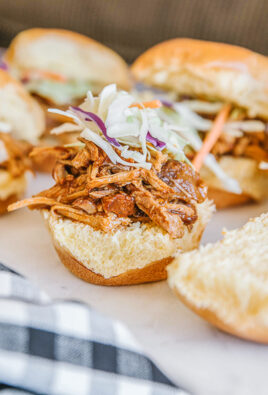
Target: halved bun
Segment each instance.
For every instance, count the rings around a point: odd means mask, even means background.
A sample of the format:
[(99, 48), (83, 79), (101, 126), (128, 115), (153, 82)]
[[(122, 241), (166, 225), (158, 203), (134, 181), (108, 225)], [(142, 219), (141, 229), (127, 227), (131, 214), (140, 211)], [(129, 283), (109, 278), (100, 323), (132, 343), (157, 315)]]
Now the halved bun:
[(208, 195), (210, 199), (214, 200), (217, 208), (223, 208), (242, 204), (251, 201), (258, 201), (267, 196), (268, 184), (268, 178), (266, 173), (258, 169), (258, 164), (254, 159), (226, 156), (222, 156), (218, 162), (221, 167), (228, 176), (237, 180), (242, 190), (242, 194), (236, 194), (226, 191), (218, 178), (208, 168), (203, 167), (200, 172), (201, 176), (208, 186)]
[(11, 132), (14, 137), (18, 139), (25, 140), (33, 144), (37, 143), (45, 128), (45, 116), (40, 106), (29, 94), (22, 85), (10, 76), (7, 72), (0, 70), (0, 120), (10, 125)]
[[(71, 81), (92, 82), (93, 86), (99, 87), (99, 90), (109, 83), (117, 83), (120, 88), (129, 89), (130, 83), (128, 67), (125, 62), (119, 55), (109, 48), (83, 35), (71, 31), (56, 29), (44, 29), (36, 28), (23, 31), (16, 36), (12, 42), (5, 55), (5, 59), (13, 75), (20, 80), (28, 72), (32, 70), (56, 73)], [(53, 101), (53, 97), (46, 96)]]
[(249, 115), (253, 117), (258, 116), (268, 119), (268, 58), (244, 48), (227, 44), (187, 39), (174, 39), (159, 44), (151, 48), (141, 55), (133, 64), (131, 70), (137, 80), (152, 86), (175, 92), (179, 94), (186, 94), (199, 96), (209, 99), (221, 100), (233, 103), (248, 110)]
[(257, 218), (252, 219), (242, 228), (224, 233), (224, 239), (214, 244), (209, 244), (197, 250), (176, 257), (172, 264), (168, 266), (168, 281), (171, 288), (182, 301), (200, 316), (219, 328), (234, 335), (247, 339), (259, 342), (268, 343), (268, 247), (267, 239), (268, 229), (268, 212)]
[(171, 262), (173, 256), (177, 250), (187, 251), (197, 247), (205, 227), (210, 218), (214, 208), (210, 201), (207, 200), (197, 206), (198, 214), (198, 219), (190, 231), (185, 225), (185, 235), (180, 239), (173, 239), (164, 231), (155, 225), (135, 223), (114, 233), (106, 233), (98, 231), (87, 225), (58, 217), (44, 210), (44, 216), (52, 235), (55, 247), (62, 262), (71, 272), (84, 280), (95, 284), (108, 285), (127, 285), (162, 280), (166, 278), (166, 265)]

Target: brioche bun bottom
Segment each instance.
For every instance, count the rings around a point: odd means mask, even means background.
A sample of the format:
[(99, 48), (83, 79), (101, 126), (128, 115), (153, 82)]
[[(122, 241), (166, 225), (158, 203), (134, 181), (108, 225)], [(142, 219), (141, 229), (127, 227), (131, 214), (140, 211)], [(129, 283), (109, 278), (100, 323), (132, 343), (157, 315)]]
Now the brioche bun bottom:
[(88, 282), (104, 285), (129, 285), (162, 280), (167, 278), (165, 267), (172, 261), (172, 257), (178, 250), (188, 251), (198, 246), (205, 227), (215, 207), (207, 200), (201, 204), (197, 205), (198, 219), (190, 231), (185, 225), (185, 235), (179, 239), (173, 239), (162, 229), (152, 224), (144, 224), (136, 223), (125, 228), (119, 229), (112, 233), (106, 233), (98, 231), (87, 225), (58, 217), (47, 211), (43, 211), (43, 215), (51, 233), (54, 245), (61, 261), (73, 274)]
[(220, 209), (232, 206), (240, 205), (252, 201), (258, 201), (266, 197), (267, 197), (268, 185), (268, 176), (265, 171), (259, 170), (257, 161), (249, 158), (245, 158), (229, 156), (222, 156), (218, 162), (223, 171), (231, 178), (237, 180), (241, 188), (242, 192), (241, 194), (236, 194), (225, 190), (221, 182), (210, 170), (205, 167), (202, 168), (200, 173), (202, 178), (208, 186), (208, 197), (213, 200), (217, 208)]
[(224, 209), (224, 208), (236, 206), (248, 203), (254, 200), (251, 197), (244, 194), (237, 194), (226, 191), (211, 187), (208, 187), (208, 195), (209, 199), (213, 200), (217, 209)]
[(106, 278), (99, 274), (95, 273), (91, 270), (87, 268), (71, 255), (67, 250), (63, 248), (53, 239), (53, 243), (57, 253), (61, 261), (68, 270), (73, 274), (79, 278), (87, 282), (98, 285), (112, 286), (131, 285), (159, 281), (167, 278), (166, 266), (174, 259), (172, 257), (168, 257), (148, 264), (143, 268), (139, 269), (135, 269), (129, 270), (119, 275), (110, 278)]

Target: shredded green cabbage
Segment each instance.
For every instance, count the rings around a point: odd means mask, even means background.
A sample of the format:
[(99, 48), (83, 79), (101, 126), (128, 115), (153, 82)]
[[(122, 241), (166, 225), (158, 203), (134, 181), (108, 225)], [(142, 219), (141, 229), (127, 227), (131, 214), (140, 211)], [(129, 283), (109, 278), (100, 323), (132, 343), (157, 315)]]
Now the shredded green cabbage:
[(92, 83), (85, 81), (74, 81), (62, 82), (45, 79), (38, 80), (33, 80), (27, 83), (26, 86), (29, 91), (37, 94), (42, 97), (44, 97), (51, 100), (55, 103), (59, 105), (63, 105), (67, 103), (71, 103), (73, 100), (85, 97), (88, 91), (88, 90), (92, 88)]
[[(116, 84), (112, 84), (105, 87), (100, 94), (99, 97), (95, 97), (89, 92), (84, 102), (77, 108), (72, 108), (66, 112), (54, 109), (52, 111), (60, 114), (64, 114), (72, 117), (76, 124), (72, 127), (70, 123), (65, 126), (58, 127), (51, 132), (56, 134), (77, 131), (77, 128), (81, 130), (81, 135), (86, 138), (93, 141), (103, 149), (114, 163), (120, 160), (110, 143), (106, 141), (102, 132), (97, 125), (86, 118), (86, 112), (96, 114), (105, 124), (107, 136), (112, 139), (115, 139), (120, 144), (121, 156), (126, 159), (134, 159), (134, 166), (139, 167), (150, 168), (151, 163), (146, 161), (150, 156), (149, 149), (155, 149), (148, 145), (147, 136), (149, 131), (151, 138), (162, 143), (165, 148), (172, 156), (178, 160), (189, 162), (184, 153), (184, 149), (186, 142), (183, 138), (176, 133), (165, 120), (161, 119), (158, 109), (132, 107), (131, 105), (137, 102), (136, 98), (132, 95), (124, 91), (117, 91)], [(137, 147), (141, 148), (142, 153), (132, 149)], [(85, 112), (81, 114), (81, 109)]]

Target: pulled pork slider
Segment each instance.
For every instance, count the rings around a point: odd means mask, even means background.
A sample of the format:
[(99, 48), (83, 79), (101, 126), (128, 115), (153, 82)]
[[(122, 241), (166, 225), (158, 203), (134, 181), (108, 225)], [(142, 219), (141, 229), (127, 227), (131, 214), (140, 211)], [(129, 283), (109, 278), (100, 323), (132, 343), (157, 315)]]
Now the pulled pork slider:
[(174, 39), (154, 46), (139, 57), (132, 66), (132, 71), (136, 79), (151, 87), (158, 88), (169, 93), (174, 101), (163, 101), (165, 107), (162, 116), (173, 124), (174, 130), (188, 141), (187, 155), (208, 185), (208, 195), (214, 199), (218, 208), (242, 203), (251, 200), (257, 201), (267, 195), (268, 181), (266, 169), (268, 168), (268, 134), (267, 130), (268, 108), (268, 58), (243, 48), (225, 44), (186, 39)]
[[(67, 123), (55, 129), (54, 133), (72, 131), (75, 126), (80, 128), (80, 136), (76, 143), (67, 146), (47, 149), (58, 151), (58, 161), (53, 171), (55, 186), (33, 197), (10, 206), (10, 211), (25, 206), (41, 210), (51, 232), (55, 247), (62, 262), (73, 273), (88, 282), (105, 285), (122, 285), (156, 281), (166, 278), (166, 267), (177, 250), (186, 251), (198, 246), (203, 230), (213, 211), (213, 206), (206, 196), (206, 188), (198, 175), (183, 153), (183, 141), (169, 129), (169, 124), (160, 120), (158, 113), (161, 103), (157, 101), (137, 104), (133, 96), (123, 91), (118, 92), (115, 85), (109, 85), (103, 89), (99, 97), (95, 98), (89, 93), (84, 103), (78, 107), (70, 107), (66, 114), (76, 123)], [(39, 155), (42, 148), (36, 148), (32, 155)]]
[(112, 82), (117, 83), (120, 88), (127, 89), (130, 87), (129, 74), (128, 68), (125, 62), (119, 55), (109, 48), (85, 36), (71, 31), (56, 29), (47, 29), (36, 28), (22, 31), (14, 38), (5, 54), (4, 59), (8, 66), (10, 73), (20, 80), (24, 82), (26, 88), (31, 92), (45, 99), (50, 103), (57, 105), (63, 105), (70, 104), (84, 98), (89, 89), (95, 93), (98, 93), (106, 85)]
[(268, 212), (259, 217), (252, 219), (240, 229), (224, 232), (224, 238), (219, 242), (202, 246), (199, 250), (187, 253), (176, 257), (173, 262), (168, 268), (168, 281), (171, 288), (181, 301), (202, 317), (222, 330), (243, 338), (257, 342), (268, 343), (268, 323), (267, 319), (268, 305), (268, 246), (267, 242), (268, 222)]
[(11, 77), (6, 71), (0, 69), (0, 132), (10, 132), (14, 138), (26, 141), (32, 144), (36, 144), (44, 131), (45, 127), (45, 117), (41, 108), (38, 104), (29, 94), (25, 89), (24, 86)]
[(31, 170), (31, 162), (28, 155), (32, 147), (29, 143), (14, 140), (8, 133), (0, 133), (0, 214), (6, 213), (8, 205), (16, 201), (21, 198), (26, 188), (26, 172)]
[[(13, 138), (35, 145), (42, 144), (42, 139), (44, 135), (46, 126), (45, 114), (40, 104), (32, 97), (21, 83), (12, 77), (10, 75), (7, 71), (4, 62), (0, 66), (0, 132), (10, 133)], [(48, 171), (55, 163), (55, 156), (49, 155), (39, 158), (35, 158), (34, 163), (35, 170)]]

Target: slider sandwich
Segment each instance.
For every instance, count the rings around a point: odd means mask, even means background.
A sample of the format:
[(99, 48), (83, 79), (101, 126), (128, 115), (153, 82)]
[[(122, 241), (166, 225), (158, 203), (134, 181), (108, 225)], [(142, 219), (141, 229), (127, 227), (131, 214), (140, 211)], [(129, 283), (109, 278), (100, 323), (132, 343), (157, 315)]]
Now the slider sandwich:
[[(68, 111), (52, 110), (72, 119), (74, 123), (63, 124), (61, 129), (57, 128), (51, 133), (67, 133), (79, 129), (79, 136), (76, 142), (65, 146), (46, 149), (57, 150), (58, 160), (53, 171), (55, 185), (33, 197), (9, 206), (10, 211), (27, 206), (41, 211), (51, 233), (55, 247), (62, 262), (72, 273), (86, 281), (96, 284), (109, 285), (127, 285), (166, 279), (166, 265), (172, 261), (175, 252), (190, 250), (198, 246), (203, 231), (212, 214), (213, 206), (207, 198), (206, 187), (183, 152), (184, 140), (171, 130), (168, 122), (161, 120), (158, 114), (162, 107), (161, 101), (137, 102), (133, 96), (124, 91), (117, 91), (116, 84), (105, 86), (98, 98), (93, 96), (90, 91), (81, 106), (71, 106)], [(39, 148), (32, 155), (39, 154)]]
[(268, 184), (267, 170), (268, 166), (268, 132), (267, 128), (268, 112), (268, 58), (243, 48), (225, 44), (186, 39), (174, 39), (159, 44), (148, 50), (137, 59), (132, 66), (132, 72), (137, 81), (141, 82), (149, 87), (159, 89), (170, 94), (175, 100), (163, 100), (161, 118), (169, 122), (178, 135), (187, 141), (186, 149), (187, 157), (192, 160), (193, 165), (207, 183), (209, 197), (214, 198), (216, 205), (222, 207), (243, 203), (252, 200), (257, 201), (267, 196)]
[[(48, 114), (47, 110), (53, 105), (63, 110), (67, 109), (70, 104), (79, 104), (85, 98), (87, 91), (90, 90), (97, 95), (105, 85), (115, 82), (121, 89), (127, 90), (131, 87), (130, 76), (127, 64), (116, 52), (96, 41), (83, 35), (68, 30), (35, 28), (21, 32), (14, 38), (5, 54), (4, 59), (7, 69), (12, 76), (23, 83), (26, 89), (32, 94), (42, 107), (46, 115), (46, 132), (41, 143), (42, 146), (69, 143), (76, 139), (76, 133), (62, 134), (57, 138), (49, 136), (49, 130), (67, 120), (58, 114)], [(53, 152), (46, 156), (44, 151), (41, 156), (35, 158), (34, 163), (37, 170), (50, 172), (55, 163)]]

